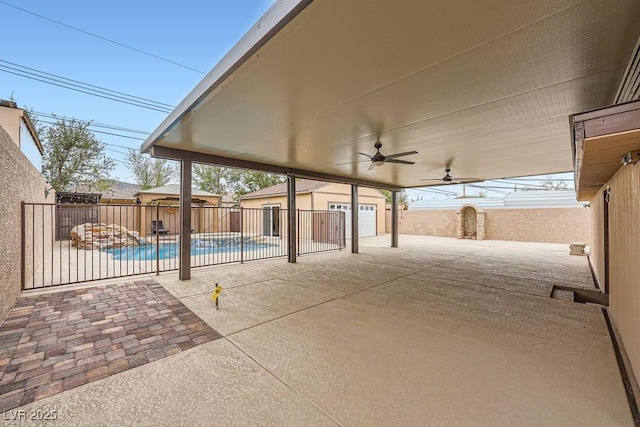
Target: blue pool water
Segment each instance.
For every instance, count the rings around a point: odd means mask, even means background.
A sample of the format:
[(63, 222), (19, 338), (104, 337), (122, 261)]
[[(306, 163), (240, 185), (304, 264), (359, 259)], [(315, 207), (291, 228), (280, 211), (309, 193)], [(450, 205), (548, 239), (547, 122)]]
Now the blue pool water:
[[(155, 243), (141, 246), (130, 246), (119, 248), (113, 248), (105, 250), (108, 253), (116, 260), (135, 260), (140, 261), (156, 259), (156, 253), (159, 249), (159, 259), (164, 259), (177, 258), (179, 255), (179, 248), (178, 243), (161, 243), (158, 248)], [(240, 245), (230, 245), (220, 246), (196, 244), (191, 245), (191, 256), (202, 255), (240, 252)], [(244, 251), (272, 248), (277, 247), (276, 245), (261, 243), (244, 243)]]

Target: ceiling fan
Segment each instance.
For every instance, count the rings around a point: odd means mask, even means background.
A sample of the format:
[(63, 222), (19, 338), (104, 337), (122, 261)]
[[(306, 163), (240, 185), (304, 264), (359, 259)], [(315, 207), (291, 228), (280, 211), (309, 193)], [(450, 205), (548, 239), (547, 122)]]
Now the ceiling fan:
[(376, 153), (372, 155), (360, 152), (358, 154), (362, 155), (370, 159), (371, 163), (368, 169), (369, 170), (373, 169), (375, 166), (379, 166), (385, 163), (390, 163), (407, 164), (411, 165), (415, 164), (415, 162), (403, 160), (399, 160), (398, 157), (401, 157), (418, 153), (417, 151), (413, 151), (391, 154), (386, 156), (379, 152), (382, 144), (378, 139), (373, 146), (376, 148)]
[(448, 166), (445, 169), (445, 175), (443, 178), (433, 179), (422, 179), (419, 181), (441, 182), (445, 184), (461, 184), (469, 182), (480, 181), (484, 180), (481, 178), (455, 178), (450, 174), (451, 170)]

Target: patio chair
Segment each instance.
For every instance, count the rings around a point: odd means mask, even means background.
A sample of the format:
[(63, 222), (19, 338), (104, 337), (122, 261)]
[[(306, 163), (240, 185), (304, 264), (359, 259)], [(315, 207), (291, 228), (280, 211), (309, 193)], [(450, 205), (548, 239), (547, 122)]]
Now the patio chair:
[(151, 228), (152, 232), (152, 234), (168, 234), (170, 230), (166, 230), (163, 225), (163, 221), (162, 220), (158, 220), (156, 224), (156, 220), (152, 220)]

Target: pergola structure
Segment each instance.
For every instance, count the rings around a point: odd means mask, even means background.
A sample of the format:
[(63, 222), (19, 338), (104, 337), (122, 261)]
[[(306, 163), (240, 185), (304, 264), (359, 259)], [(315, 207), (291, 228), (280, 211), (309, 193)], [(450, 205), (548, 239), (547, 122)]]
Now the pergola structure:
[[(383, 1), (355, 0), (280, 0), (267, 12), (158, 127), (141, 148), (155, 157), (182, 161), (181, 204), (190, 206), (191, 162), (255, 169), (288, 175), (290, 260), (295, 263), (295, 176), (352, 184), (352, 251), (358, 252), (357, 186), (370, 186), (394, 191), (392, 214), (397, 214), (397, 190), (425, 185), (424, 179), (443, 177), (448, 166), (453, 177), (488, 179), (566, 172), (573, 169), (569, 115), (616, 103), (621, 83), (640, 33), (640, 2), (629, 0), (490, 1), (459, 0), (451, 2), (416, 0)], [(370, 169), (371, 161), (359, 153), (375, 154), (374, 142), (381, 141), (383, 155), (417, 150), (415, 155), (402, 157), (415, 165), (388, 163)], [(189, 279), (190, 209), (181, 209), (181, 278)], [(393, 216), (392, 246), (397, 246), (397, 217)], [(428, 180), (428, 186), (443, 183)]]

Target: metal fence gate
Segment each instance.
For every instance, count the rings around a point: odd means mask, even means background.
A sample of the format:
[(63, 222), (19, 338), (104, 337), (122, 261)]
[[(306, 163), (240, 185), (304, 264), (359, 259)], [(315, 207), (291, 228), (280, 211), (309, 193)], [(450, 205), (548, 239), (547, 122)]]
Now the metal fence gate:
[[(22, 203), (22, 289), (30, 289), (104, 279), (177, 270), (179, 265), (179, 206), (168, 204), (149, 205), (129, 204), (62, 204)], [(220, 207), (193, 205), (192, 209), (191, 252), (191, 267), (207, 266), (287, 256), (287, 213), (286, 209)], [(297, 255), (345, 249), (345, 212), (297, 210)]]

